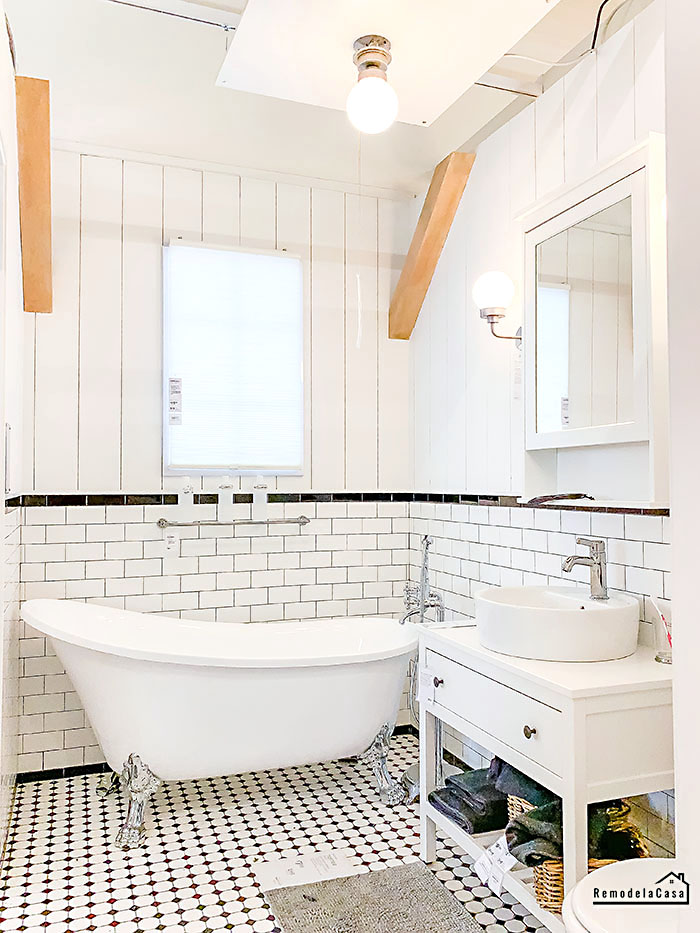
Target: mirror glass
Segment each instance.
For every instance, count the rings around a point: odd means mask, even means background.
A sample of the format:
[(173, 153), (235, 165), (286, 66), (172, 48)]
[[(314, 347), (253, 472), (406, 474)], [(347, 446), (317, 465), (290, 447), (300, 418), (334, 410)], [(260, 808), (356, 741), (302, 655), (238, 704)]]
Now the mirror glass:
[(634, 367), (632, 261), (632, 198), (627, 197), (538, 244), (536, 251), (536, 431), (549, 432), (631, 422), (634, 417)]

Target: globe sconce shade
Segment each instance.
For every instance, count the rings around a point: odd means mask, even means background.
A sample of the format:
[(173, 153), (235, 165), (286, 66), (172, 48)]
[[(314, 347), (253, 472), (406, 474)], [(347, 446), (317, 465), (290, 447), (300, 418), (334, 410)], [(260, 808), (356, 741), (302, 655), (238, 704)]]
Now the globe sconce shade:
[(488, 318), (492, 316), (499, 318), (504, 316), (506, 310), (512, 303), (516, 291), (513, 282), (505, 273), (498, 271), (492, 271), (482, 274), (475, 282), (472, 293), (473, 299), (480, 311), (482, 317)]

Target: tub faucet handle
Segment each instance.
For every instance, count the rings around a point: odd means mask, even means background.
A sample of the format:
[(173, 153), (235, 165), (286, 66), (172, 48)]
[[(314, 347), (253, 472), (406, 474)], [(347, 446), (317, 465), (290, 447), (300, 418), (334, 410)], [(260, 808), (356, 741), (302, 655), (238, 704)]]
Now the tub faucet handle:
[(420, 591), (418, 585), (407, 582), (404, 588), (404, 604), (406, 608), (412, 608), (417, 607), (419, 603)]

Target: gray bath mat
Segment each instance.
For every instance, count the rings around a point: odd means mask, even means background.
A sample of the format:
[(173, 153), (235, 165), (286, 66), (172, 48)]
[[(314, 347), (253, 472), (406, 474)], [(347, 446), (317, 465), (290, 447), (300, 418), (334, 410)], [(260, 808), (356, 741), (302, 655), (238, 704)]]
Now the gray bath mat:
[(483, 933), (483, 928), (475, 922), (460, 903), (421, 861), (349, 877), (266, 891), (265, 897), (286, 933)]

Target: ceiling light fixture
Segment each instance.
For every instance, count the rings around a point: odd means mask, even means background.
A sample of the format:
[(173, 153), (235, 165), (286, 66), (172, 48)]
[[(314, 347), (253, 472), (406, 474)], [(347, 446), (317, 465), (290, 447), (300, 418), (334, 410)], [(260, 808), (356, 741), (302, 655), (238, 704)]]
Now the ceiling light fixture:
[(388, 82), (386, 72), (392, 58), (390, 53), (391, 43), (386, 38), (376, 35), (368, 35), (357, 39), (353, 46), (355, 53), (352, 59), (358, 70), (358, 81), (348, 95), (346, 109), (351, 123), (361, 132), (369, 134), (378, 134), (389, 128), (395, 120), (398, 112), (398, 101), (395, 91)]

